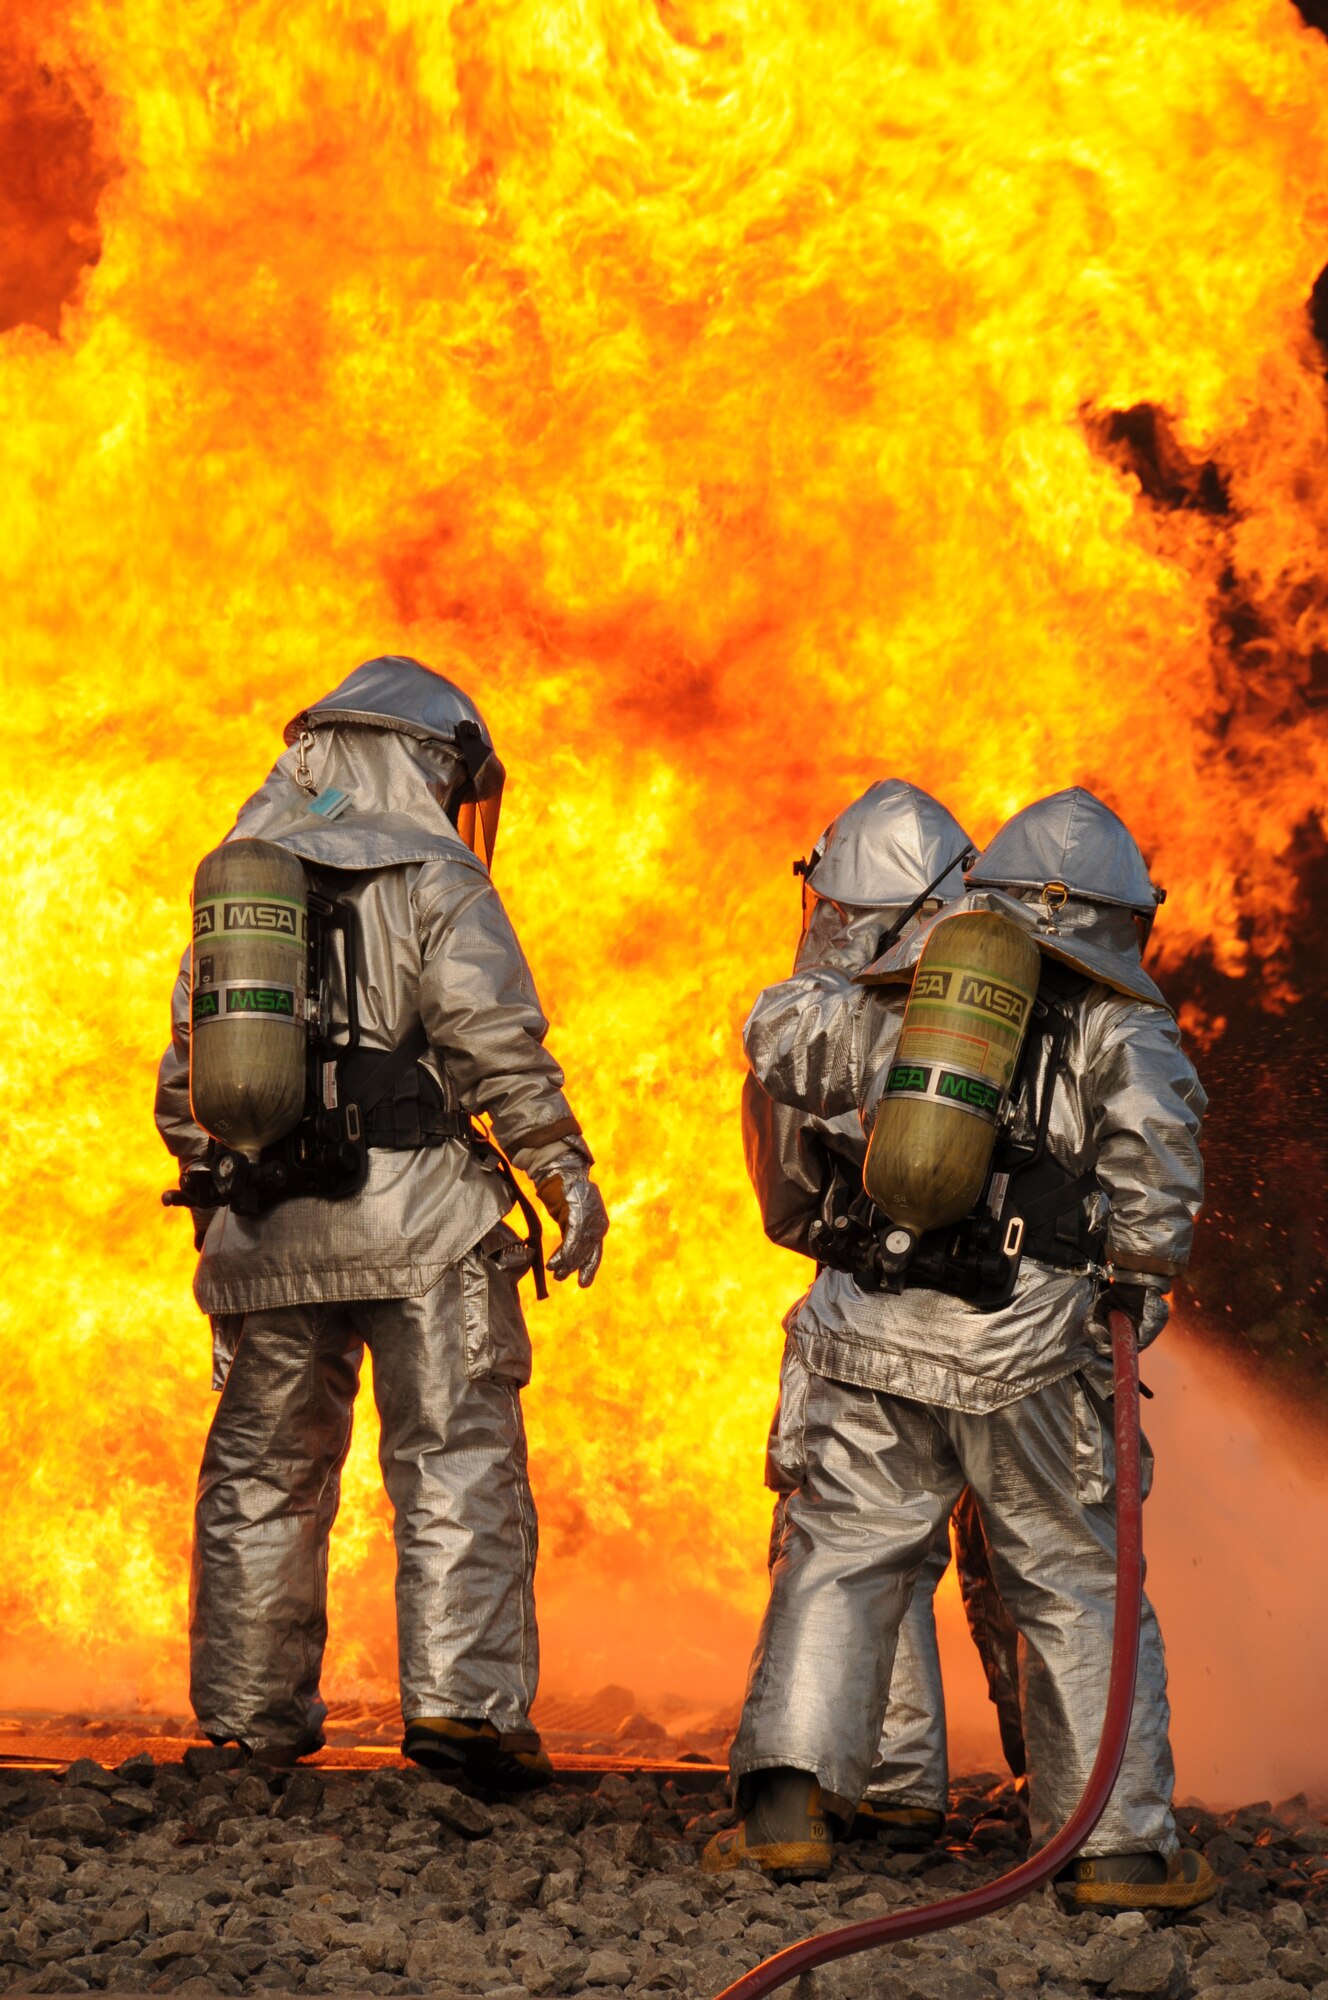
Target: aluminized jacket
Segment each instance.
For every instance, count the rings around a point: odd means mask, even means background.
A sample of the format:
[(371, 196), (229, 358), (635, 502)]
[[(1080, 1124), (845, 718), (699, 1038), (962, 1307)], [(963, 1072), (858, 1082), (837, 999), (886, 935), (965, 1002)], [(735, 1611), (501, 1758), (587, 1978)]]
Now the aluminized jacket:
[[(407, 738), (388, 729), (321, 729), (308, 755), (315, 785), (345, 789), (354, 801), (350, 813), (330, 823), (311, 812), (293, 777), (297, 751), (288, 751), (241, 814), (230, 838), (259, 837), (287, 847), (312, 866), (337, 872), (339, 893), (353, 903), (360, 928), (359, 1003), (363, 1046), (394, 1048), (421, 1019), (432, 1045), (425, 1061), (442, 1085), (448, 1107), (488, 1117), (500, 1146), (532, 1178), (570, 1152), (590, 1157), (562, 1089), (562, 1073), (543, 1045), (547, 1025), (523, 954), (486, 868), (452, 830), (428, 787), (438, 777)], [(199, 1306), (214, 1316), (340, 1300), (421, 1297), (511, 1209), (512, 1197), (502, 1178), (461, 1139), (414, 1151), (371, 1150), (366, 1188), (347, 1199), (294, 1198), (253, 1219), (218, 1210), (208, 1228), (194, 1285)], [(188, 955), (173, 994), (172, 1043), (161, 1064), (155, 1115), (166, 1144), (183, 1161), (201, 1156), (207, 1141), (190, 1116), (188, 1094)]]
[[(917, 930), (861, 978), (871, 981), (907, 980), (932, 925), (966, 908), (999, 910), (1054, 946), (1056, 958), (1098, 978), (1073, 1009), (1071, 1033), (1054, 1091), (1048, 1140), (1050, 1154), (1071, 1179), (1091, 1168), (1102, 1192), (1092, 1197), (1095, 1221), (1105, 1210), (1108, 1260), (1163, 1287), (1185, 1267), (1203, 1188), (1198, 1138), (1206, 1100), (1171, 1015), (1142, 969), (1093, 944), (1091, 917), (1082, 908), (1048, 941), (1029, 907), (994, 891), (976, 891)], [(813, 1373), (980, 1415), (1098, 1361), (1086, 1328), (1098, 1280), (1092, 1269), (1057, 1269), (1025, 1257), (1014, 1297), (1006, 1307), (986, 1313), (927, 1288), (865, 1294), (846, 1274), (825, 1271), (789, 1326), (802, 1356)], [(837, 971), (805, 971), (763, 993), (749, 1018), (744, 1041), (754, 1076), (775, 1101), (822, 1119), (837, 1119), (859, 1102), (869, 1123), (897, 1041), (908, 986), (854, 982)], [(1020, 1108), (1015, 1136), (1027, 1135), (1027, 1098)], [(1129, 991), (1104, 983), (1103, 971), (1129, 984)]]
[[(794, 976), (810, 971), (835, 983), (836, 991), (865, 970), (880, 952), (884, 937), (899, 930), (906, 939), (918, 923), (918, 912), (963, 894), (962, 862), (972, 851), (968, 835), (941, 802), (906, 780), (880, 779), (837, 815), (820, 837), (806, 861), (795, 864), (804, 881), (804, 924), (794, 963)], [(831, 1162), (838, 1159), (855, 1181), (860, 1178), (866, 1149), (856, 1099), (848, 1096), (830, 1118), (767, 1092), (753, 1072), (744, 1083), (742, 1119), (746, 1162), (767, 1234), (780, 1246), (813, 1256), (808, 1234), (819, 1216)]]

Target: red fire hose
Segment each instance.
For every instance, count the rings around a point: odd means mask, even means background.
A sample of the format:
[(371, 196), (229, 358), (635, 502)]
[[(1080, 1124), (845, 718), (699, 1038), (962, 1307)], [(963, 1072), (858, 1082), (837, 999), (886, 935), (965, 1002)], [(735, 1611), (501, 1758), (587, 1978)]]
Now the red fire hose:
[(1079, 1804), (1060, 1832), (1038, 1853), (989, 1884), (954, 1898), (851, 1925), (789, 1946), (731, 1983), (716, 2000), (758, 2000), (820, 1964), (989, 1915), (1015, 1902), (1048, 1881), (1072, 1858), (1102, 1816), (1118, 1776), (1128, 1737), (1136, 1680), (1143, 1576), (1141, 1468), (1137, 1355), (1134, 1327), (1126, 1315), (1114, 1310), (1109, 1316), (1114, 1371), (1117, 1504), (1116, 1608), (1109, 1684), (1102, 1731), (1095, 1762)]

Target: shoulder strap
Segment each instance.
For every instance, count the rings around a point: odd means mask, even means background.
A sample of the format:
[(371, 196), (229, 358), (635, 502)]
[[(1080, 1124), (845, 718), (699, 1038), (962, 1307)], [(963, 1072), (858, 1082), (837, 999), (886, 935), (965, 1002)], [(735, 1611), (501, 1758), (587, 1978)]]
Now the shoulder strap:
[[(1072, 1211), (1099, 1189), (1095, 1173), (1090, 1169), (1075, 1178), (1059, 1174), (1053, 1184), (1032, 1195), (1016, 1194), (1016, 1204), (1029, 1229), (1035, 1229)], [(1039, 1177), (1030, 1173), (1029, 1180)], [(1017, 1177), (1014, 1185), (1020, 1186)]]

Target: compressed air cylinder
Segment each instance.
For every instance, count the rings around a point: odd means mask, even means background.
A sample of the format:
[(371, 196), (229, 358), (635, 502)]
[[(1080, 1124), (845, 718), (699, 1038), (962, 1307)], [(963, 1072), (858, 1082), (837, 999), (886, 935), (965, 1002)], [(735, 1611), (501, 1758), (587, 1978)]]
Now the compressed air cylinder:
[(1034, 940), (1012, 922), (991, 912), (964, 912), (935, 924), (918, 961), (896, 1052), (869, 1145), (863, 1178), (869, 1196), (891, 1221), (914, 1237), (960, 1220), (979, 1199), (989, 1168), (1000, 1114), (1023, 1046), (1039, 978), (1040, 954)]
[(222, 1145), (251, 1159), (295, 1127), (304, 1106), (307, 1041), (306, 1011), (308, 896), (305, 872), (298, 858), (279, 846), (255, 838), (230, 841), (204, 858), (195, 875), (191, 972), (190, 1098), (195, 1122)]

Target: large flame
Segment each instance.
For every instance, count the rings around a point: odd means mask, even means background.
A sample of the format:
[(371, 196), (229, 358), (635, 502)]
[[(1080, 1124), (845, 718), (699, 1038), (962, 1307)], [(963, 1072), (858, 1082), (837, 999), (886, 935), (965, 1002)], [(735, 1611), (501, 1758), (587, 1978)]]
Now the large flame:
[[(789, 861), (867, 780), (898, 771), (937, 790), (982, 838), (1028, 798), (1082, 780), (1124, 809), (1171, 894), (1158, 947), (1172, 961), (1210, 943), (1221, 967), (1278, 983), (1278, 945), (1297, 914), (1291, 843), (1328, 797), (1328, 734), (1313, 704), (1328, 656), (1328, 420), (1306, 300), (1328, 253), (1328, 46), (1281, 0), (884, 1), (867, 7), (736, 0), (281, 1), (31, 0), (2, 26), (0, 384), (6, 679), (5, 1311), (0, 1486), (10, 1691), (83, 1661), (152, 1693), (179, 1685), (192, 1478), (210, 1408), (206, 1331), (190, 1304), (187, 1229), (157, 1204), (168, 1175), (149, 1109), (193, 868), (269, 764), (285, 717), (373, 651), (412, 651), (476, 693), (513, 776), (495, 873), (534, 966), (615, 1220), (598, 1287), (535, 1311), (539, 1376), (529, 1403), (548, 1595), (582, 1615), (616, 1577), (752, 1609), (761, 1581), (760, 1446), (796, 1264), (764, 1243), (741, 1166), (738, 1025), (756, 989), (788, 965), (798, 918)], [(343, 1674), (391, 1662), (385, 1514), (363, 1425), (339, 1527), (335, 1657)]]

